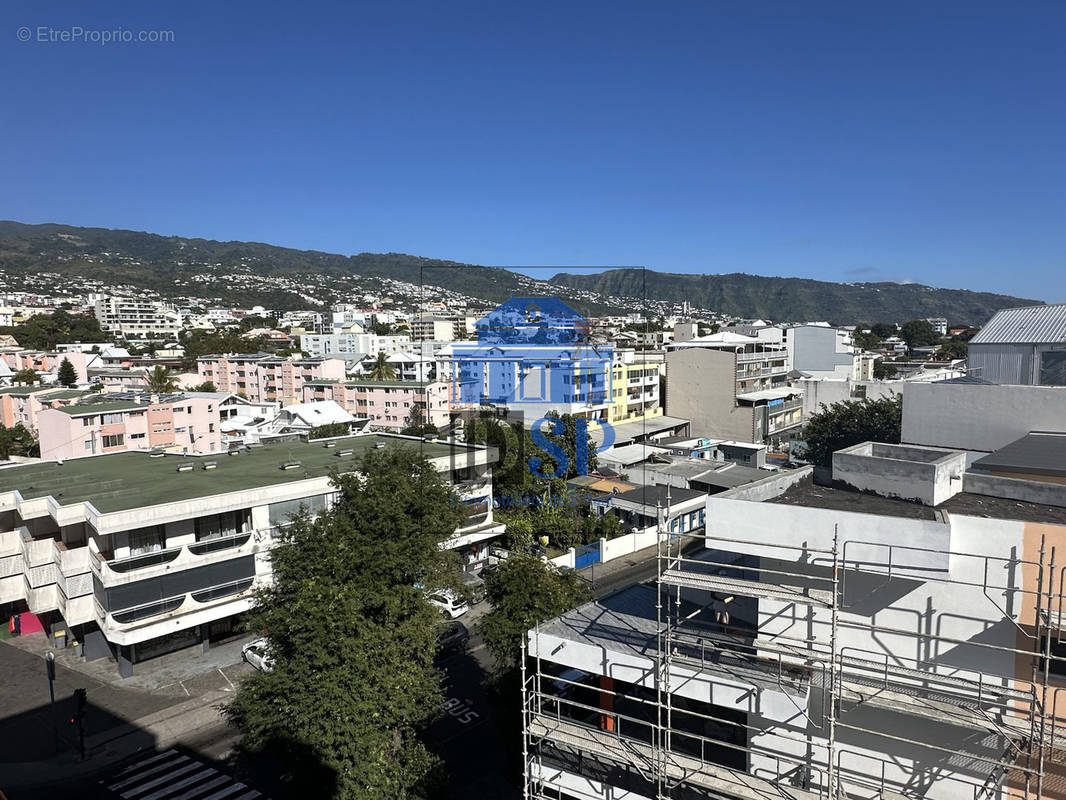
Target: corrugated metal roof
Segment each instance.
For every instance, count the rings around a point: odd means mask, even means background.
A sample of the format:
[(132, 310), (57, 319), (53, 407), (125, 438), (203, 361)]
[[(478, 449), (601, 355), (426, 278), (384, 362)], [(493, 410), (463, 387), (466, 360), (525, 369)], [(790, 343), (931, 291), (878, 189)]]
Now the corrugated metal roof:
[(1066, 304), (1032, 306), (1000, 310), (978, 334), (971, 340), (971, 344), (1034, 343), (1053, 343), (1066, 342)]

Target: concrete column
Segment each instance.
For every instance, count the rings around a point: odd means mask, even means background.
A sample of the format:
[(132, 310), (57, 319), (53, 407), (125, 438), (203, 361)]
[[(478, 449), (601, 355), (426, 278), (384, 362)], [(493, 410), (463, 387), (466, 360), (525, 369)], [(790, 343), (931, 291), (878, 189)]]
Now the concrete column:
[(119, 646), (116, 651), (116, 659), (118, 663), (120, 677), (127, 678), (133, 676), (133, 665), (131, 659), (131, 651), (129, 646)]
[(210, 650), (209, 631), (209, 624), (205, 623), (199, 626), (200, 630), (201, 644), (201, 653), (205, 654)]

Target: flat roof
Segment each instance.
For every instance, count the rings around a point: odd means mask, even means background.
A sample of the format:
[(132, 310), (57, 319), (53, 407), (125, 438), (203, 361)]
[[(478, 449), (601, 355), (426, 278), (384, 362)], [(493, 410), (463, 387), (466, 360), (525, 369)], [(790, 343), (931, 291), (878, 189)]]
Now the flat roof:
[(667, 504), (668, 494), (671, 505), (693, 499), (707, 496), (706, 492), (684, 488), (660, 485), (635, 488), (617, 495), (616, 499), (640, 505), (651, 506), (658, 504), (665, 508)]
[(1066, 476), (1066, 432), (1031, 432), (990, 454), (979, 459), (972, 464), (974, 469), (1061, 476)]
[[(466, 450), (468, 445), (437, 442), (380, 434), (370, 434), (333, 439), (337, 446), (328, 448), (320, 441), (288, 440), (259, 446), (230, 455), (224, 453), (194, 456), (175, 454), (151, 457), (147, 451), (127, 452), (65, 460), (61, 465), (55, 461), (41, 462), (0, 469), (0, 492), (19, 491), (24, 498), (51, 496), (63, 506), (89, 501), (100, 513), (109, 513), (327, 476), (334, 471), (353, 467), (354, 461), (380, 443), (395, 447), (406, 446), (417, 448), (427, 459), (448, 456), (455, 448)], [(196, 466), (189, 472), (176, 472), (177, 465), (189, 462)], [(282, 470), (281, 463), (299, 460), (300, 468)], [(212, 471), (200, 468), (205, 461), (214, 461), (217, 466)], [(337, 452), (352, 449), (352, 456), (338, 457)]]
[(803, 394), (802, 390), (788, 387), (775, 389), (768, 389), (737, 394), (737, 399), (745, 400), (755, 402), (761, 400), (782, 399), (793, 395), (798, 396)]
[(146, 410), (148, 403), (138, 403), (131, 401), (104, 401), (95, 403), (77, 404), (56, 407), (58, 411), (74, 416), (138, 409)]
[(1066, 525), (1066, 508), (962, 492), (934, 508), (915, 502), (849, 489), (816, 485), (809, 477), (791, 486), (785, 493), (766, 502), (878, 515), (935, 521), (939, 511), (961, 515)]

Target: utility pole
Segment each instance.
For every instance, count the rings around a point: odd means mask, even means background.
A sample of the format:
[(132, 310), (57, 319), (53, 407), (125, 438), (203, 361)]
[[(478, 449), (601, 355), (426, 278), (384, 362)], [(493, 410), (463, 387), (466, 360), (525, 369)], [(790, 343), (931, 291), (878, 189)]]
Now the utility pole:
[(59, 750), (58, 724), (56, 715), (54, 686), (55, 672), (55, 657), (53, 651), (49, 651), (44, 655), (49, 684), (50, 700), (54, 746), (54, 751), (58, 756)]

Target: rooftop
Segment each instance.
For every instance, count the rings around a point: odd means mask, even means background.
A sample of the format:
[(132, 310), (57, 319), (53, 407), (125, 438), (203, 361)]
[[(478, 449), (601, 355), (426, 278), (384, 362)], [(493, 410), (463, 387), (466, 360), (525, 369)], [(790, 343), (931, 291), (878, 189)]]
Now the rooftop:
[[(416, 447), (428, 458), (442, 457), (465, 445), (420, 440), (389, 435), (373, 434), (333, 439), (335, 446), (326, 448), (323, 443), (291, 440), (254, 447), (234, 455), (189, 456), (174, 454), (152, 457), (148, 452), (127, 452), (54, 462), (41, 462), (0, 469), (0, 492), (19, 491), (25, 499), (52, 495), (60, 505), (70, 505), (88, 500), (100, 512), (109, 513), (327, 476), (334, 471), (352, 467), (355, 460), (379, 444)], [(195, 463), (194, 470), (179, 473), (175, 469), (182, 463)], [(299, 460), (300, 468), (283, 470), (281, 463)], [(200, 467), (211, 460), (217, 464), (216, 469), (206, 470)], [(351, 450), (351, 456), (338, 456), (339, 452)]]
[(677, 487), (670, 487), (663, 485), (656, 485), (637, 488), (616, 495), (618, 500), (646, 506), (653, 506), (657, 504), (665, 508), (669, 499), (670, 504), (674, 505), (689, 500), (708, 496), (705, 492)]
[(940, 511), (961, 515), (1066, 525), (1066, 508), (961, 492), (934, 508), (906, 500), (885, 497), (871, 493), (844, 488), (816, 485), (809, 477), (791, 486), (785, 493), (765, 502), (887, 516), (936, 521)]
[(1066, 433), (1058, 432), (1031, 432), (1025, 436), (974, 462), (971, 466), (977, 470), (1036, 474), (1043, 475), (1066, 476)]
[(971, 339), (970, 344), (1008, 344), (1057, 343), (1066, 342), (1066, 304), (1056, 304), (1004, 309), (997, 312), (989, 322)]

